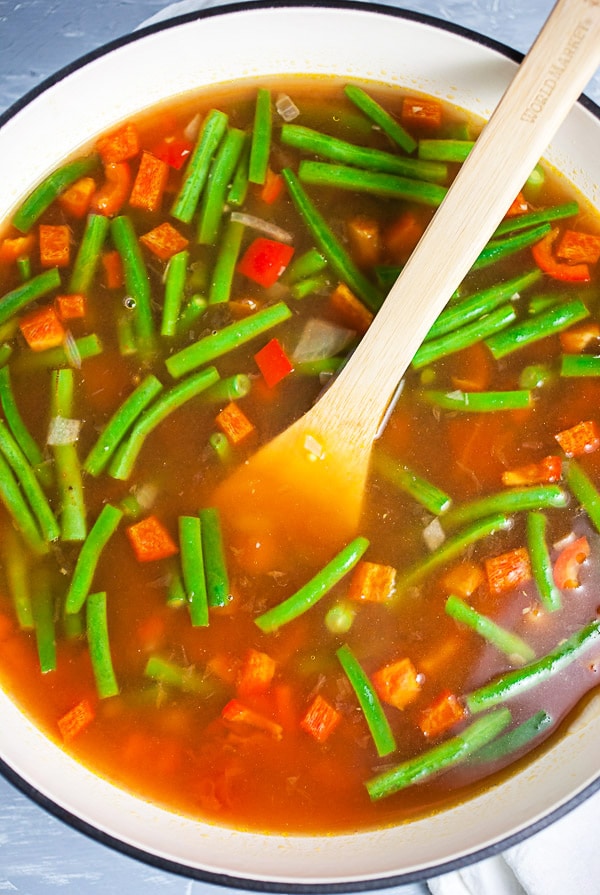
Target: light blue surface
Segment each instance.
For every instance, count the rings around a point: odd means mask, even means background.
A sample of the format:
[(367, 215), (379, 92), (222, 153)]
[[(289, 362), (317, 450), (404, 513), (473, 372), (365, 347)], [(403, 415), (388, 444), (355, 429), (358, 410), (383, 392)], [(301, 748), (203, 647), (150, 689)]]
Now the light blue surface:
[[(55, 893), (94, 895), (173, 893), (177, 895), (218, 895), (224, 889), (162, 871), (119, 853), (72, 829), (46, 812), (0, 777), (0, 892), (40, 895)], [(148, 19), (158, 18), (167, 4), (162, 0), (0, 0), (0, 112), (58, 69), (108, 41), (126, 34)], [(400, 3), (403, 8), (432, 15), (469, 28), (525, 52), (551, 8), (552, 0), (420, 0)], [(386, 891), (403, 895), (425, 895), (427, 886), (414, 884)], [(600, 103), (600, 75), (596, 75), (586, 93)], [(174, 11), (185, 11), (185, 4), (177, 3)]]

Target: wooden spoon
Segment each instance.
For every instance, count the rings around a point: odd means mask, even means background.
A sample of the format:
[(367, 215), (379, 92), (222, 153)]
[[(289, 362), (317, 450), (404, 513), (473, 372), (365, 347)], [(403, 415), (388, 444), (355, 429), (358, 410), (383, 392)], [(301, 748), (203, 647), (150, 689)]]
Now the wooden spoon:
[(352, 356), (326, 392), (308, 412), (243, 464), (217, 490), (216, 499), (232, 532), (240, 535), (239, 543), (250, 540), (256, 551), (254, 567), (273, 568), (272, 547), (278, 540), (283, 552), (309, 534), (312, 549), (326, 556), (355, 534), (359, 522), (373, 442), (392, 396), (428, 330), (481, 252), (565, 117), (600, 63), (600, 0), (559, 0), (508, 88), (372, 324)]

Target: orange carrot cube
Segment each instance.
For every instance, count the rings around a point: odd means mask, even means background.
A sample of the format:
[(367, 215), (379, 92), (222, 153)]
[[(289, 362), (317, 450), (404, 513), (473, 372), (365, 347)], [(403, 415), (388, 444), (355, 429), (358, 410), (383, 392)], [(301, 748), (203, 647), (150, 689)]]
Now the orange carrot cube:
[(255, 427), (235, 402), (230, 402), (216, 417), (215, 422), (233, 445), (238, 444), (255, 431)]
[(506, 214), (506, 217), (513, 217), (524, 213), (528, 211), (528, 203), (521, 191), (513, 201)]
[(31, 251), (35, 243), (35, 237), (32, 232), (24, 236), (12, 237), (5, 238), (0, 244), (0, 262), (9, 263), (16, 262), (19, 258), (27, 256)]
[(84, 698), (58, 720), (57, 724), (62, 737), (65, 742), (71, 741), (88, 726), (95, 719), (95, 713), (91, 703), (88, 699)]
[(64, 225), (40, 225), (39, 230), (39, 241), (40, 261), (43, 267), (52, 267), (56, 266), (60, 267), (67, 266), (70, 260), (70, 231), (68, 226)]
[(409, 658), (403, 658), (395, 662), (384, 666), (372, 674), (372, 682), (379, 697), (385, 702), (401, 710), (416, 698), (421, 690), (421, 678)]
[(264, 184), (262, 186), (259, 193), (261, 200), (267, 204), (273, 204), (279, 197), (283, 191), (285, 183), (283, 177), (280, 173), (273, 172), (271, 168), (268, 168)]
[(62, 323), (53, 307), (44, 307), (29, 314), (20, 320), (19, 327), (29, 347), (35, 351), (41, 351), (61, 345), (64, 341), (66, 333)]
[(221, 716), (226, 722), (245, 725), (267, 733), (272, 736), (277, 740), (281, 740), (283, 735), (283, 729), (281, 725), (264, 715), (250, 708), (234, 698), (228, 702), (222, 710)]
[(437, 737), (465, 718), (466, 710), (458, 697), (449, 690), (445, 690), (437, 696), (430, 706), (421, 713), (418, 725), (425, 736), (429, 738)]
[(67, 188), (59, 197), (58, 202), (64, 213), (78, 219), (83, 218), (89, 210), (92, 197), (96, 189), (96, 183), (93, 177), (86, 176), (78, 180)]
[(344, 283), (339, 283), (330, 296), (330, 303), (334, 311), (342, 320), (345, 325), (354, 330), (360, 334), (364, 334), (370, 325), (373, 319), (373, 314), (354, 294)]
[(134, 158), (138, 153), (140, 149), (138, 130), (133, 123), (127, 123), (101, 138), (97, 141), (96, 148), (102, 159), (105, 164), (118, 163)]
[(346, 227), (347, 236), (352, 253), (358, 264), (365, 267), (371, 267), (379, 263), (381, 252), (381, 235), (378, 221), (365, 215), (356, 215), (348, 221)]
[(169, 173), (169, 167), (166, 162), (156, 157), (149, 152), (143, 151), (137, 173), (129, 199), (129, 205), (151, 212), (158, 210), (161, 204)]
[(395, 593), (396, 571), (393, 567), (367, 561), (360, 561), (355, 568), (350, 583), (348, 595), (352, 600), (382, 603), (391, 599)]
[(104, 277), (105, 285), (110, 289), (114, 289), (119, 288), (124, 285), (124, 270), (122, 260), (120, 254), (117, 250), (111, 250), (102, 254), (101, 259), (104, 272)]
[(502, 483), (507, 486), (519, 486), (531, 484), (546, 483), (554, 483), (560, 481), (562, 474), (562, 459), (558, 456), (550, 455), (535, 463), (527, 464), (507, 470), (502, 473)]
[(179, 231), (168, 222), (159, 225), (152, 230), (140, 237), (140, 241), (155, 255), (162, 260), (167, 260), (187, 247), (188, 241)]
[(416, 246), (424, 231), (424, 225), (412, 211), (405, 211), (386, 228), (383, 238), (386, 250), (397, 264), (404, 264)]
[(64, 321), (72, 319), (77, 319), (85, 317), (86, 311), (86, 297), (82, 294), (74, 293), (72, 294), (66, 294), (57, 296), (55, 303), (56, 310), (60, 319)]
[(276, 662), (267, 654), (252, 648), (247, 652), (239, 673), (237, 688), (237, 692), (242, 697), (266, 692), (270, 687), (276, 668)]
[(442, 580), (443, 589), (448, 593), (454, 593), (461, 597), (466, 598), (471, 596), (484, 581), (484, 574), (482, 568), (478, 565), (469, 561), (464, 561), (455, 565), (447, 571)]
[(145, 562), (153, 561), (167, 558), (178, 553), (178, 547), (165, 527), (156, 516), (152, 515), (126, 528), (126, 533), (138, 561)]
[(511, 550), (499, 555), (486, 559), (484, 563), (488, 584), (492, 593), (498, 594), (517, 587), (531, 579), (532, 575), (529, 555), (527, 549), (523, 547)]
[(556, 251), (557, 257), (570, 263), (577, 263), (596, 264), (600, 258), (600, 236), (593, 234), (567, 229), (563, 233), (557, 246)]
[(317, 694), (307, 712), (300, 722), (300, 727), (320, 743), (324, 743), (338, 726), (342, 718), (341, 713), (337, 710), (319, 694)]
[(600, 339), (600, 324), (593, 322), (586, 322), (579, 325), (571, 327), (559, 334), (560, 345), (563, 352), (574, 354), (581, 353), (586, 350), (589, 346)]
[(582, 421), (570, 428), (557, 433), (554, 437), (564, 452), (569, 457), (575, 457), (596, 451), (600, 445), (600, 432), (597, 425), (594, 420)]
[(403, 125), (409, 128), (414, 127), (432, 129), (436, 129), (440, 127), (442, 120), (442, 107), (440, 102), (434, 99), (415, 97), (408, 97), (403, 100), (401, 114), (401, 120)]

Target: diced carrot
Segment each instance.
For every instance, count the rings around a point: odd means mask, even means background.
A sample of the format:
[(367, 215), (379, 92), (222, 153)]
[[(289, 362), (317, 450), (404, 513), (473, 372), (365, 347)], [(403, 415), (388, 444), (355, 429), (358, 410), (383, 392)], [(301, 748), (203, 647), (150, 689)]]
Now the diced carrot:
[(248, 246), (237, 265), (237, 271), (265, 288), (273, 286), (284, 272), (294, 253), (294, 248), (287, 243), (263, 237), (258, 237)]
[(442, 585), (445, 591), (449, 594), (454, 593), (463, 598), (467, 598), (471, 596), (483, 582), (485, 578), (481, 565), (465, 560), (451, 567), (445, 574), (442, 579)]
[(452, 368), (452, 381), (454, 388), (466, 391), (482, 391), (488, 388), (492, 375), (493, 368), (491, 353), (483, 342), (477, 342), (457, 353), (454, 358)]
[(268, 387), (272, 388), (294, 370), (293, 365), (286, 354), (277, 338), (273, 338), (262, 348), (254, 355), (254, 359)]
[(90, 204), (90, 211), (107, 216), (112, 216), (118, 213), (128, 198), (131, 187), (131, 172), (129, 164), (125, 161), (104, 164), (104, 183), (96, 191), (92, 197)]
[(141, 648), (146, 652), (152, 652), (160, 647), (164, 638), (166, 627), (164, 615), (155, 612), (143, 620), (137, 629), (137, 640)]
[(375, 219), (364, 215), (356, 215), (349, 220), (346, 225), (347, 236), (352, 254), (357, 263), (363, 267), (372, 267), (379, 263), (381, 252), (381, 235), (379, 222)]
[(276, 662), (267, 654), (251, 647), (246, 654), (240, 670), (237, 686), (237, 692), (239, 696), (244, 697), (266, 692), (270, 687), (276, 668)]
[(395, 593), (396, 575), (396, 569), (390, 566), (366, 561), (360, 561), (355, 568), (350, 582), (348, 595), (352, 600), (382, 603), (391, 599)]
[(189, 241), (174, 227), (168, 222), (164, 222), (140, 237), (140, 241), (155, 255), (162, 260), (167, 260), (187, 247)]
[(557, 246), (556, 251), (557, 258), (572, 263), (596, 264), (600, 257), (600, 236), (598, 235), (567, 229), (563, 233)]
[(267, 170), (265, 181), (261, 186), (259, 194), (261, 200), (267, 204), (272, 205), (279, 197), (282, 193), (284, 188), (285, 182), (281, 174), (275, 172), (269, 167)]
[(540, 269), (551, 277), (560, 281), (575, 282), (589, 282), (590, 274), (588, 265), (584, 263), (571, 263), (557, 259), (553, 251), (553, 245), (559, 235), (559, 228), (554, 228), (531, 247), (533, 258)]
[(235, 402), (230, 402), (216, 417), (215, 421), (221, 430), (227, 437), (232, 444), (237, 444), (243, 440), (255, 431), (255, 427)]
[(440, 127), (442, 120), (442, 106), (440, 102), (434, 99), (417, 97), (408, 97), (403, 100), (401, 114), (401, 122), (406, 127), (423, 127), (429, 129), (436, 129)]
[(39, 242), (40, 262), (43, 267), (63, 267), (68, 265), (70, 260), (70, 230), (68, 226), (64, 225), (39, 225)]
[(96, 183), (93, 177), (87, 176), (78, 180), (67, 188), (58, 198), (58, 202), (64, 213), (78, 219), (83, 218), (89, 210), (92, 197), (96, 189)]
[(422, 712), (418, 724), (424, 735), (429, 738), (437, 737), (465, 718), (466, 714), (466, 709), (457, 696), (448, 689), (439, 694), (429, 707)]
[(560, 345), (563, 352), (574, 354), (584, 352), (591, 344), (600, 340), (600, 325), (594, 322), (586, 322), (569, 328), (559, 334)]
[(76, 319), (85, 317), (86, 311), (86, 297), (82, 294), (74, 293), (72, 294), (66, 294), (57, 296), (55, 303), (56, 310), (60, 319), (64, 321), (72, 319)]
[(560, 481), (562, 474), (562, 459), (558, 456), (554, 455), (550, 455), (537, 462), (516, 467), (506, 470), (502, 474), (502, 483), (507, 486), (517, 486), (533, 484), (552, 483)]
[(169, 167), (167, 163), (147, 151), (143, 151), (128, 203), (133, 207), (138, 208), (151, 212), (157, 211), (160, 207), (169, 174)]
[(24, 236), (10, 237), (5, 238), (0, 244), (0, 262), (9, 263), (16, 262), (19, 258), (27, 256), (32, 250), (35, 244), (35, 236), (32, 232)]
[(96, 148), (102, 159), (105, 165), (115, 163), (123, 162), (133, 158), (137, 155), (140, 149), (139, 136), (136, 126), (129, 122), (99, 139), (96, 144)]
[(34, 311), (22, 318), (19, 324), (20, 329), (27, 343), (32, 350), (41, 351), (61, 345), (64, 341), (66, 333), (62, 323), (53, 307), (45, 307)]
[(385, 702), (401, 710), (413, 701), (420, 694), (422, 683), (421, 676), (417, 673), (416, 669), (410, 659), (406, 657), (395, 662), (385, 665), (372, 674), (372, 682), (379, 697)]
[(575, 457), (596, 451), (600, 445), (600, 432), (595, 420), (586, 420), (580, 422), (574, 426), (555, 434), (555, 439), (568, 457)]
[(277, 683), (273, 689), (273, 696), (274, 700), (276, 717), (284, 731), (291, 731), (297, 728), (299, 721), (294, 688), (288, 683)]
[(355, 331), (360, 334), (364, 334), (370, 325), (373, 319), (373, 314), (354, 294), (345, 283), (339, 283), (330, 295), (330, 303), (332, 308), (344, 324)]
[(324, 743), (334, 731), (337, 727), (342, 719), (341, 713), (319, 694), (317, 694), (306, 713), (300, 722), (300, 727), (320, 743)]
[(514, 549), (493, 557), (487, 558), (484, 562), (488, 584), (491, 592), (497, 594), (513, 589), (530, 580), (532, 576), (529, 555), (526, 548), (522, 547)]
[(383, 237), (385, 247), (396, 264), (405, 264), (424, 232), (424, 225), (413, 211), (406, 211), (401, 214), (386, 228)]
[(590, 546), (586, 536), (582, 536), (574, 540), (564, 546), (556, 560), (553, 567), (553, 575), (556, 585), (561, 589), (573, 589), (579, 587), (579, 573), (581, 564), (590, 556)]
[(179, 170), (183, 165), (193, 149), (193, 145), (190, 141), (183, 137), (173, 135), (164, 138), (152, 147), (152, 151), (153, 155), (162, 160), (170, 167)]
[(524, 213), (528, 211), (528, 204), (522, 192), (519, 192), (506, 213), (506, 217), (513, 217)]
[(119, 252), (115, 249), (102, 254), (101, 259), (104, 271), (104, 275), (105, 285), (110, 289), (114, 289), (119, 288), (124, 285), (124, 270), (122, 260)]
[(266, 732), (278, 740), (281, 740), (283, 735), (283, 729), (281, 725), (262, 714), (250, 708), (234, 698), (228, 702), (222, 710), (221, 715), (226, 722), (245, 725)]
[(60, 733), (65, 742), (69, 742), (81, 733), (95, 718), (95, 712), (91, 702), (86, 698), (84, 698), (61, 717), (57, 722)]
[(167, 558), (178, 553), (178, 547), (165, 527), (156, 516), (152, 515), (126, 528), (126, 533), (138, 561), (143, 562), (153, 561)]

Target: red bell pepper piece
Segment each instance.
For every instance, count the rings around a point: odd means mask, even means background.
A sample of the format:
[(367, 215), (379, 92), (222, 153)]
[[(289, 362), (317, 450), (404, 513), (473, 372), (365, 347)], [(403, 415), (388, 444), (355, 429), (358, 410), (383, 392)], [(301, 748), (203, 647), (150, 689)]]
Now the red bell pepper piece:
[(590, 548), (589, 543), (586, 537), (582, 536), (570, 542), (563, 548), (554, 564), (553, 571), (554, 580), (557, 586), (561, 589), (571, 589), (579, 586), (579, 567), (590, 554)]
[(456, 724), (466, 716), (466, 709), (457, 696), (447, 689), (439, 694), (429, 707), (422, 712), (418, 725), (425, 736), (429, 738), (437, 737)]
[(273, 338), (261, 349), (253, 356), (266, 383), (269, 388), (273, 387), (290, 373), (293, 371), (293, 366), (278, 340), (279, 339)]
[(516, 467), (504, 471), (502, 475), (502, 483), (507, 486), (517, 486), (541, 483), (554, 483), (560, 481), (562, 474), (562, 461), (561, 457), (554, 455), (550, 455), (537, 462)]
[(257, 283), (267, 288), (275, 284), (286, 268), (294, 253), (293, 247), (285, 243), (263, 237), (258, 237), (249, 245), (237, 266), (237, 271)]
[(320, 743), (324, 743), (333, 732), (340, 722), (342, 718), (340, 712), (336, 709), (319, 694), (317, 694), (307, 712), (300, 722), (300, 727)]
[(553, 245), (559, 234), (559, 230), (555, 227), (530, 249), (537, 265), (543, 272), (555, 279), (570, 282), (589, 282), (590, 278), (589, 266), (585, 263), (569, 263), (558, 259), (553, 252)]
[(192, 151), (193, 144), (184, 137), (169, 136), (158, 142), (152, 149), (152, 154), (163, 161), (170, 167), (179, 171)]

